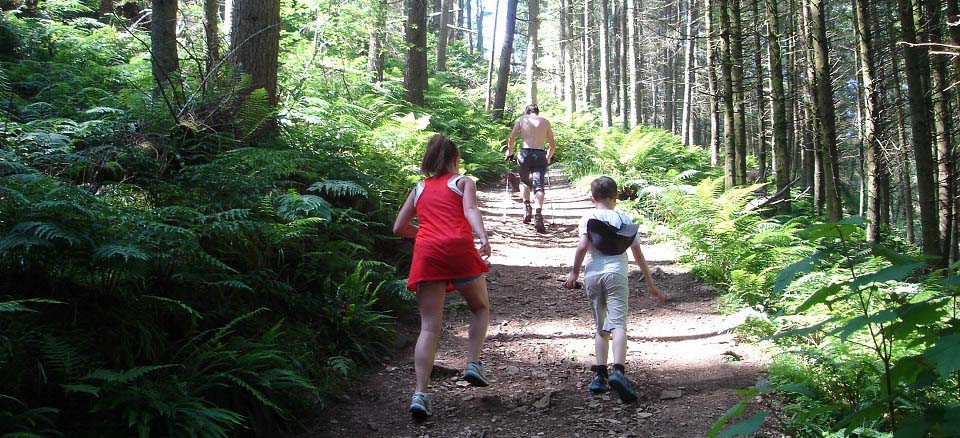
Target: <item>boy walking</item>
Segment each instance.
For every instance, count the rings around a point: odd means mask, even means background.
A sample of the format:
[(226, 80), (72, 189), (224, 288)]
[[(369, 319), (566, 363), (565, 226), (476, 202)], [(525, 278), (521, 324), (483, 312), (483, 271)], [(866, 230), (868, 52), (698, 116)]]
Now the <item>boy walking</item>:
[[(628, 280), (628, 257), (625, 251), (619, 254), (611, 255), (600, 251), (590, 239), (588, 231), (588, 223), (592, 218), (605, 223), (616, 229), (622, 229), (624, 224), (632, 225), (632, 220), (624, 214), (614, 210), (617, 199), (617, 185), (613, 179), (602, 175), (591, 183), (591, 198), (595, 208), (582, 217), (579, 226), (579, 242), (575, 252), (573, 266), (564, 286), (569, 289), (575, 288), (581, 267), (585, 260), (584, 283), (587, 297), (590, 301), (596, 326), (595, 345), (595, 365), (591, 368), (596, 374), (589, 386), (590, 391), (596, 393), (605, 392), (612, 388), (623, 403), (631, 403), (637, 400), (637, 395), (630, 382), (625, 375), (625, 363), (627, 342), (626, 333), (626, 319), (628, 312), (629, 285)], [(665, 295), (653, 284), (651, 274), (642, 254), (638, 238), (635, 234), (629, 248), (633, 253), (636, 264), (641, 270), (649, 293), (660, 303), (666, 303)], [(607, 367), (608, 345), (612, 336), (613, 367), (612, 374)]]

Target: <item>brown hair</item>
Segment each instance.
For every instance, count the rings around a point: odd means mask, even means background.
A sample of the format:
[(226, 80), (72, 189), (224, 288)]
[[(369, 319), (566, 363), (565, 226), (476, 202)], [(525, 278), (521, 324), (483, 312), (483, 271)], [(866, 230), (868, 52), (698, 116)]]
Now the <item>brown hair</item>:
[(529, 114), (533, 113), (538, 115), (539, 113), (539, 109), (538, 105), (535, 104), (531, 104), (526, 106), (525, 110), (525, 114)]
[(427, 176), (441, 175), (447, 173), (447, 169), (452, 161), (457, 159), (459, 155), (458, 147), (449, 139), (441, 134), (435, 134), (428, 142), (420, 167), (421, 172)]
[(616, 198), (618, 191), (616, 182), (612, 178), (605, 176), (601, 176), (591, 182), (591, 194), (594, 199), (598, 201), (603, 200), (611, 200)]

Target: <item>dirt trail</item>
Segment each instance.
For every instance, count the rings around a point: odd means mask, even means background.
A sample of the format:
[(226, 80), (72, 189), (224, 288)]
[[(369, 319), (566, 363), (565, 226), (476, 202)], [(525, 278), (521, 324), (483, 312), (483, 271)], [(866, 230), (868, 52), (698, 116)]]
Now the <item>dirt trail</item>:
[(459, 295), (450, 294), (445, 309), (445, 321), (431, 387), (435, 415), (424, 422), (413, 422), (407, 410), (414, 384), (413, 349), (418, 327), (416, 317), (401, 328), (401, 348), (346, 399), (327, 412), (305, 437), (527, 437), (534, 436), (557, 437), (702, 437), (714, 421), (738, 399), (731, 390), (753, 384), (763, 367), (762, 356), (749, 345), (738, 345), (729, 334), (720, 333), (732, 323), (717, 312), (714, 291), (694, 280), (684, 269), (674, 263), (675, 252), (668, 244), (645, 245), (642, 249), (654, 273), (654, 282), (668, 295), (670, 303), (659, 307), (645, 291), (637, 268), (631, 264), (631, 288), (627, 374), (634, 381), (641, 400), (626, 406), (613, 395), (593, 395), (586, 390), (593, 358), (593, 335), (589, 304), (581, 291), (561, 288), (572, 260), (578, 218), (591, 207), (584, 193), (568, 186), (554, 175), (544, 212), (548, 233), (538, 235), (531, 225), (521, 224), (522, 205), (517, 194), (507, 195), (502, 187), (481, 191), (479, 197), (493, 250), (489, 281), (491, 320), (483, 357), (492, 386), (484, 388), (469, 387), (460, 377), (464, 366), (469, 312)]

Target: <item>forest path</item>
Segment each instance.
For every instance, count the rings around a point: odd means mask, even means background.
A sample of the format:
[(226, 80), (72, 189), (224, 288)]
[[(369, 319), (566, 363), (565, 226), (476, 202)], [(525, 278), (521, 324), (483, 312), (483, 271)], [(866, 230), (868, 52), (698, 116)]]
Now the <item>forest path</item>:
[(484, 388), (468, 387), (461, 377), (464, 368), (469, 310), (458, 294), (449, 294), (445, 309), (445, 321), (431, 387), (434, 416), (423, 422), (413, 422), (407, 410), (414, 385), (413, 347), (418, 331), (417, 315), (401, 324), (399, 350), (366, 377), (348, 397), (337, 402), (304, 436), (315, 437), (593, 437), (597, 436), (656, 437), (702, 437), (719, 416), (738, 400), (732, 389), (753, 385), (764, 365), (761, 354), (749, 345), (739, 344), (724, 330), (732, 322), (718, 313), (714, 291), (694, 280), (686, 270), (674, 262), (675, 253), (669, 244), (647, 244), (642, 247), (657, 286), (669, 296), (668, 305), (657, 305), (646, 292), (637, 269), (631, 262), (631, 288), (627, 372), (640, 396), (639, 402), (625, 406), (613, 394), (593, 395), (586, 389), (593, 360), (593, 325), (589, 304), (582, 291), (561, 288), (572, 261), (579, 217), (592, 207), (585, 193), (569, 186), (563, 178), (553, 175), (544, 210), (548, 233), (538, 235), (531, 225), (521, 224), (522, 204), (518, 195), (505, 192), (503, 185), (478, 192), (493, 251), (488, 278), (491, 318), (483, 356), (491, 386)]

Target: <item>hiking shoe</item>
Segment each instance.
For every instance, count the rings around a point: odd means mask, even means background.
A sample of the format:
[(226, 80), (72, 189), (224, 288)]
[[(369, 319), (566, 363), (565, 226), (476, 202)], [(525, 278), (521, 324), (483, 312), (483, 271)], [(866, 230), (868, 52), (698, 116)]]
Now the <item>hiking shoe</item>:
[(623, 373), (619, 371), (614, 371), (609, 378), (610, 387), (615, 391), (622, 402), (627, 404), (635, 402), (638, 398), (637, 394), (632, 387), (632, 385)]
[(595, 375), (588, 388), (592, 393), (603, 393), (609, 391), (610, 387), (609, 387), (607, 379), (599, 375)]
[(533, 216), (531, 204), (525, 204), (524, 209), (523, 223), (528, 225), (531, 221)]
[(545, 233), (546, 231), (542, 214), (538, 213), (535, 216), (535, 227), (537, 232), (540, 233)]
[(418, 420), (422, 420), (432, 415), (431, 403), (429, 394), (419, 392), (415, 392), (412, 397), (411, 406), (410, 404), (409, 410), (413, 417)]
[(485, 387), (489, 385), (489, 383), (484, 374), (484, 368), (482, 362), (468, 362), (464, 374), (464, 379), (473, 386)]

